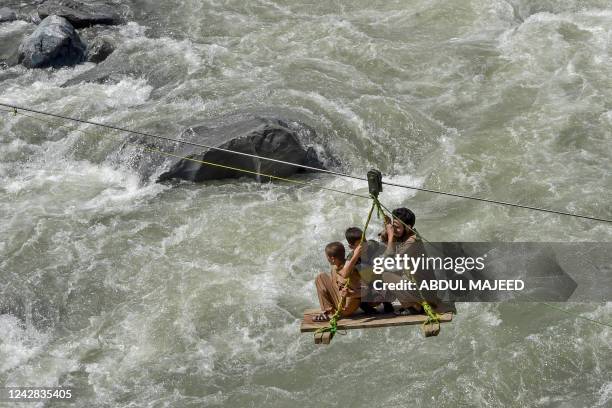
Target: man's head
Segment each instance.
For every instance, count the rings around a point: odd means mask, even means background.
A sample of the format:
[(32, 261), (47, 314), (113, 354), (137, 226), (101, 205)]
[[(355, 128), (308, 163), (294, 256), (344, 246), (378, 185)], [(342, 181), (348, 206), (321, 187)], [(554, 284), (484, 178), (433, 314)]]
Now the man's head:
[(345, 237), (348, 243), (349, 248), (354, 250), (361, 240), (363, 233), (361, 229), (357, 227), (351, 227), (347, 229), (345, 233)]
[(345, 248), (343, 244), (339, 242), (332, 242), (327, 244), (325, 248), (325, 252), (328, 262), (333, 265), (339, 266), (344, 264), (346, 255), (345, 252)]
[[(411, 229), (414, 227), (416, 218), (414, 213), (410, 209), (403, 207), (396, 209), (392, 211), (393, 218), (393, 222), (394, 236), (397, 238), (406, 238), (412, 233)], [(405, 225), (409, 225), (410, 229), (406, 229)]]

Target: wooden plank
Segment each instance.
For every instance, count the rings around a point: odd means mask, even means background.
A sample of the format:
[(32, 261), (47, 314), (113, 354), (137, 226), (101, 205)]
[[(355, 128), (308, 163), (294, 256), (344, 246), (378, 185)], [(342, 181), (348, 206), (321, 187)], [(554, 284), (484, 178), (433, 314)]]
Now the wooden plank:
[(333, 334), (329, 332), (323, 332), (321, 333), (315, 333), (314, 338), (314, 343), (317, 344), (321, 344), (325, 345), (330, 344), (333, 337)]
[[(422, 324), (427, 320), (427, 316), (423, 314), (404, 316), (397, 316), (393, 314), (385, 314), (367, 315), (360, 313), (347, 318), (343, 318), (338, 321), (338, 329), (345, 330), (387, 327)], [(309, 309), (304, 312), (304, 317), (301, 323), (300, 332), (313, 332), (320, 328), (328, 326), (328, 322), (314, 322), (311, 318), (321, 312), (317, 309)], [(441, 314), (440, 321), (442, 323), (451, 322), (453, 315), (451, 312)]]
[(422, 332), (425, 337), (429, 337), (436, 336), (440, 333), (440, 323), (435, 322), (431, 322), (420, 326)]

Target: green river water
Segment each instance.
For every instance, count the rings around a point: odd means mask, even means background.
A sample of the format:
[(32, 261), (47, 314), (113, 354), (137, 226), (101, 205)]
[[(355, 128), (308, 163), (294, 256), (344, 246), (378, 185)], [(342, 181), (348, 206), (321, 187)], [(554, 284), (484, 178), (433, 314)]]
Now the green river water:
[[(314, 347), (312, 336), (298, 333), (301, 312), (318, 304), (313, 279), (327, 265), (321, 249), (328, 241), (341, 240), (345, 227), (362, 224), (368, 209), (367, 201), (309, 187), (241, 180), (169, 186), (142, 179), (125, 160), (117, 160), (118, 140), (85, 136), (71, 129), (54, 128), (26, 118), (0, 114), (0, 295), (9, 308), (0, 314), (0, 386), (72, 386), (78, 398), (72, 403), (51, 402), (47, 406), (112, 407), (369, 407), (612, 407), (612, 334), (611, 330), (534, 304), (458, 304), (458, 316), (436, 338), (424, 340), (416, 327), (352, 331), (325, 347)], [(333, 152), (349, 173), (363, 175), (371, 166), (381, 169), (391, 181), (612, 218), (612, 8), (609, 1), (448, 0), (299, 2), (286, 0), (227, 1), (137, 0), (127, 25), (102, 29), (119, 44), (113, 62), (139, 73), (112, 84), (59, 85), (94, 66), (90, 63), (56, 70), (28, 70), (20, 66), (0, 71), (0, 101), (177, 137), (182, 128), (238, 112), (266, 111), (296, 118), (317, 130), (317, 143)], [(380, 198), (390, 207), (405, 205), (415, 210), (419, 230), (433, 241), (611, 241), (612, 230), (607, 224), (485, 204), (388, 187)], [(24, 22), (0, 23), (0, 52), (15, 46), (36, 27)], [(561, 305), (579, 315), (610, 321), (612, 302)], [(298, 176), (327, 186), (367, 194), (365, 183), (322, 175)], [(147, 156), (134, 152), (132, 160), (147, 160)]]

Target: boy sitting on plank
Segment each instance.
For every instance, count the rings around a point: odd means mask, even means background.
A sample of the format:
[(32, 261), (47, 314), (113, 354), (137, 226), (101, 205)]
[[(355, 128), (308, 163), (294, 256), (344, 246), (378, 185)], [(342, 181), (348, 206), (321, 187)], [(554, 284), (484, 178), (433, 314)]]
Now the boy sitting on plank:
[[(395, 310), (390, 302), (385, 302), (385, 293), (379, 293), (371, 287), (371, 282), (374, 280), (373, 267), (374, 258), (381, 256), (386, 248), (381, 244), (373, 240), (366, 240), (362, 245), (363, 247), (361, 255), (357, 262), (356, 267), (361, 278), (362, 286), (362, 298), (367, 301), (361, 302), (360, 307), (366, 314), (374, 314), (378, 313), (376, 307), (382, 303), (384, 307), (383, 313), (391, 313)], [(363, 231), (357, 227), (350, 227), (345, 232), (345, 237), (350, 249), (354, 250), (361, 241)], [(353, 252), (350, 252), (347, 259), (352, 257)]]
[(330, 274), (320, 273), (316, 278), (315, 283), (322, 313), (314, 316), (313, 321), (317, 322), (328, 321), (340, 305), (341, 317), (346, 317), (351, 315), (359, 308), (361, 297), (361, 283), (359, 273), (355, 267), (361, 255), (362, 248), (360, 244), (354, 249), (353, 254), (350, 260), (345, 259), (345, 249), (343, 244), (339, 242), (331, 242), (325, 248), (325, 254), (328, 261), (331, 266)]

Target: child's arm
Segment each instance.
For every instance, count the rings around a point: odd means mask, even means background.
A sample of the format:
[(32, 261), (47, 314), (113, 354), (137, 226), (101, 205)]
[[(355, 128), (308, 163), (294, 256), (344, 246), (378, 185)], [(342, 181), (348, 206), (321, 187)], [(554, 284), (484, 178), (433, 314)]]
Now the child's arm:
[(361, 255), (362, 250), (363, 248), (361, 243), (355, 249), (351, 258), (338, 273), (341, 277), (345, 279), (349, 277), (351, 273), (354, 269)]

